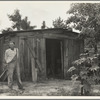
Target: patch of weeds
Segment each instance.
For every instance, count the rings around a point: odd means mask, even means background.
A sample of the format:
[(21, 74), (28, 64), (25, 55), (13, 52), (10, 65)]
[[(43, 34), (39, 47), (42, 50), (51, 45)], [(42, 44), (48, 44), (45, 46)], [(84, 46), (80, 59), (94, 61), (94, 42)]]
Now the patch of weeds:
[(51, 92), (46, 95), (51, 96), (80, 96), (80, 87), (79, 86), (76, 86), (72, 87), (68, 88), (70, 89), (66, 88), (58, 88), (57, 92)]
[(70, 94), (68, 90), (67, 92), (64, 88), (59, 88), (57, 92), (51, 92), (46, 95), (49, 96), (68, 96)]
[(42, 96), (42, 93), (38, 93), (34, 92), (32, 93), (24, 93), (19, 96)]
[(72, 88), (71, 92), (72, 90), (71, 95), (72, 96), (80, 96), (81, 94), (80, 95), (80, 90), (79, 86), (77, 87)]

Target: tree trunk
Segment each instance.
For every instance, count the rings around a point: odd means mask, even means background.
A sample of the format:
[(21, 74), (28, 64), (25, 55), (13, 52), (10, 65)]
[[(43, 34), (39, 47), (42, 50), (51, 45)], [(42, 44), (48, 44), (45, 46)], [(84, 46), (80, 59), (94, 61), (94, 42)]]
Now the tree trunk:
[(94, 47), (94, 54), (96, 54), (98, 52), (97, 43)]
[[(82, 86), (81, 89), (81, 95), (85, 94), (83, 93), (84, 91)], [(83, 80), (81, 80), (81, 85), (83, 85)]]

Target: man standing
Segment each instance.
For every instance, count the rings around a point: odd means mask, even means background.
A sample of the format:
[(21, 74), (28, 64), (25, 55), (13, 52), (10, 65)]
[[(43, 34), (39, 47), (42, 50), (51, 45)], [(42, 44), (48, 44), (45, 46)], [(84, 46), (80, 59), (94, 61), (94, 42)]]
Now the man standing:
[(5, 52), (5, 61), (7, 64), (7, 69), (8, 83), (8, 87), (11, 89), (13, 89), (13, 75), (15, 70), (16, 72), (17, 80), (17, 84), (19, 89), (23, 90), (23, 88), (22, 83), (20, 78), (20, 74), (19, 61), (18, 62), (19, 58), (18, 48), (15, 48), (15, 43), (11, 41), (9, 43), (9, 50), (8, 48)]

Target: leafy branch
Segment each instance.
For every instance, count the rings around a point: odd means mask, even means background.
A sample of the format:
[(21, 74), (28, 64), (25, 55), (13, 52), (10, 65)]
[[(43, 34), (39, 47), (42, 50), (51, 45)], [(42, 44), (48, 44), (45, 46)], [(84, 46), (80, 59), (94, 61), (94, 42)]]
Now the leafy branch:
[(100, 68), (98, 65), (98, 59), (99, 55), (97, 54), (95, 54), (90, 57), (89, 57), (88, 53), (84, 53), (80, 55), (80, 59), (76, 60), (72, 63), (73, 66), (69, 68), (68, 73), (72, 73), (73, 71), (77, 70), (79, 71), (75, 74), (71, 76), (71, 79), (74, 81), (78, 79), (81, 83), (81, 87), (82, 85), (81, 89), (83, 89), (81, 95), (82, 93), (83, 95), (83, 91), (84, 89), (84, 95), (89, 95), (89, 93), (91, 89), (91, 85), (96, 84), (96, 82), (100, 81), (100, 79), (98, 75), (98, 70), (99, 72)]

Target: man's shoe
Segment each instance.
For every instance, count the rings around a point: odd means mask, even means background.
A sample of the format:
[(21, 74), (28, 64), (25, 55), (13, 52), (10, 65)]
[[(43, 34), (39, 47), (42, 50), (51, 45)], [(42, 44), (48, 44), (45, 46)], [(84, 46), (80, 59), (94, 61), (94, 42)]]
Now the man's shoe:
[(22, 88), (20, 88), (18, 89), (24, 91), (26, 89)]
[(13, 88), (9, 88), (8, 91), (8, 92), (12, 92), (13, 90)]

